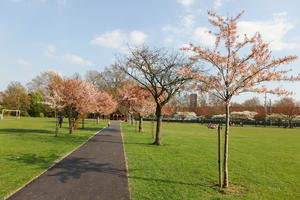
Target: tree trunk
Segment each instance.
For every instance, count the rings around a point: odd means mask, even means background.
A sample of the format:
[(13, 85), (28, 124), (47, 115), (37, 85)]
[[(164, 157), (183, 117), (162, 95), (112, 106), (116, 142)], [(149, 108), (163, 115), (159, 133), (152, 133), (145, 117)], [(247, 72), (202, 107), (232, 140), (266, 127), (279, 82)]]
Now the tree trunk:
[(162, 135), (161, 131), (162, 125), (162, 109), (161, 105), (157, 104), (156, 111), (156, 121), (157, 119), (156, 135), (155, 142), (152, 144), (160, 146), (162, 145), (162, 137), (161, 139)]
[(74, 134), (74, 130), (73, 125), (70, 129), (69, 133), (72, 135)]
[(69, 119), (69, 133), (72, 135), (74, 132), (74, 123), (72, 119)]
[(228, 141), (229, 137), (228, 139), (229, 129), (229, 102), (226, 102), (225, 108), (226, 110), (226, 118), (225, 135), (224, 152), (224, 176), (223, 187), (226, 188), (227, 188), (229, 184), (228, 177)]
[(154, 115), (152, 118), (152, 137), (154, 140)]
[(82, 129), (84, 129), (84, 118), (82, 118)]
[(130, 114), (131, 122), (131, 126), (133, 126), (133, 116), (134, 115)]
[(221, 164), (222, 160), (221, 158), (222, 150), (222, 137), (221, 128), (221, 124), (219, 124), (218, 129), (218, 162), (219, 178), (219, 187), (222, 188), (222, 162)]
[(71, 135), (75, 133), (74, 132), (77, 128), (78, 123), (79, 121), (78, 114), (76, 114), (75, 118), (69, 117), (69, 132)]
[(57, 137), (59, 132), (59, 122), (56, 110), (55, 113), (56, 125), (55, 134), (56, 138)]
[(137, 133), (137, 120), (135, 120), (135, 130)]
[(143, 132), (143, 118), (140, 114), (139, 117), (139, 132)]
[(97, 115), (97, 125), (98, 125), (100, 120), (99, 115)]
[(69, 133), (72, 134), (73, 134), (73, 129), (72, 131), (73, 124), (72, 119), (69, 115), (68, 120), (69, 118)]

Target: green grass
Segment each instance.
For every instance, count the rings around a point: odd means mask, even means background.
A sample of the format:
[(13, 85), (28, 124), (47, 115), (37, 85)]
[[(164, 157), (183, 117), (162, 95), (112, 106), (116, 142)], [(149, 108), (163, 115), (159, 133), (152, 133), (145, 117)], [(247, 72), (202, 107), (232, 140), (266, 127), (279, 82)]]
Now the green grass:
[(87, 140), (92, 135), (103, 127), (104, 123), (97, 125), (91, 121), (85, 121), (85, 129), (80, 129), (76, 130), (74, 135), (68, 135), (67, 121), (66, 119), (62, 129), (61, 128), (59, 137), (54, 137), (55, 125), (54, 119), (28, 118), (22, 118), (19, 120), (18, 119), (10, 120), (9, 119), (0, 121), (0, 199), (4, 198), (51, 166), (52, 164)]
[(129, 178), (131, 194), (133, 199), (153, 199), (155, 200), (164, 199), (268, 199), (272, 200), (279, 199), (300, 199), (300, 129), (267, 128), (261, 127), (232, 127), (230, 131), (229, 146), (229, 178), (230, 184), (247, 190), (247, 194), (222, 195), (214, 184), (218, 183), (217, 152), (217, 135), (216, 130), (207, 129), (204, 125), (196, 124), (163, 123), (163, 144), (165, 145), (160, 147), (149, 145), (152, 141), (150, 131), (150, 123), (145, 123), (145, 133), (141, 134), (134, 131), (134, 127), (123, 122), (122, 127), (128, 166), (129, 170)]

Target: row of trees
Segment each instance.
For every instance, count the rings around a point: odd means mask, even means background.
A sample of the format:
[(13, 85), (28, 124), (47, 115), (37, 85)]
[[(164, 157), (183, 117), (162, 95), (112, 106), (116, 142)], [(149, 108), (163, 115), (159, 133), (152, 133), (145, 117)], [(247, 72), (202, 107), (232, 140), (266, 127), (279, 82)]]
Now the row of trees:
[(51, 114), (51, 110), (48, 109), (42, 105), (37, 102), (42, 101), (44, 100), (43, 95), (39, 92), (34, 92), (28, 93), (25, 87), (22, 86), (21, 83), (17, 82), (11, 82), (8, 86), (6, 90), (0, 93), (0, 103), (3, 109), (4, 108), (18, 110), (22, 110), (22, 115), (29, 116), (27, 115), (34, 116), (40, 116), (44, 114), (44, 113)]
[[(108, 115), (116, 109), (117, 104), (110, 95), (106, 92), (97, 88), (94, 83), (78, 78), (63, 78), (58, 73), (51, 71), (43, 73), (35, 78), (29, 85), (33, 85), (37, 86), (34, 91), (31, 87), (31, 92), (27, 93), (27, 91), (20, 83), (12, 82), (5, 91), (1, 93), (1, 97), (2, 107), (5, 108), (22, 110), (22, 113), (29, 114), (32, 116), (39, 116), (43, 113), (45, 113), (49, 116), (53, 116), (57, 119), (59, 113), (68, 117), (70, 134), (73, 134), (77, 127), (79, 119), (84, 119), (88, 113), (92, 113), (97, 116), (102, 115)], [(58, 135), (58, 120), (56, 126), (56, 135)], [(40, 82), (36, 81), (38, 80), (43, 80)]]
[[(288, 97), (284, 97), (280, 99), (275, 101), (273, 105), (268, 102), (266, 105), (261, 104), (258, 98), (255, 97), (250, 99), (246, 100), (242, 103), (237, 103), (235, 102), (231, 103), (231, 109), (230, 113), (242, 112), (246, 111), (255, 113), (254, 115), (248, 118), (259, 121), (263, 121), (270, 118), (274, 121), (282, 120), (283, 121), (291, 121), (297, 118), (300, 114), (300, 103), (295, 101), (295, 99)], [(192, 112), (196, 113), (198, 117), (209, 119), (213, 118), (218, 115), (222, 115), (226, 112), (222, 102), (215, 102), (209, 105), (205, 104), (194, 108), (190, 108), (188, 104), (184, 106), (179, 104), (178, 106), (168, 105), (173, 108), (172, 115), (178, 112)], [(268, 116), (272, 115), (272, 117)]]
[[(268, 93), (280, 95), (291, 94), (281, 88), (268, 89), (263, 84), (269, 81), (295, 81), (300, 80), (299, 76), (288, 76), (288, 71), (277, 67), (295, 60), (297, 56), (288, 56), (277, 59), (273, 58), (268, 44), (263, 42), (259, 33), (249, 38), (248, 36), (240, 37), (237, 31), (237, 21), (243, 13), (234, 18), (225, 17), (209, 12), (209, 22), (216, 28), (217, 32), (212, 33), (216, 39), (214, 48), (208, 48), (191, 44), (182, 50), (189, 53), (175, 52), (170, 52), (164, 49), (152, 48), (145, 46), (130, 48), (126, 55), (118, 57), (115, 65), (101, 73), (95, 71), (87, 73), (85, 81), (77, 74), (72, 78), (61, 78), (56, 73), (53, 77), (49, 71), (45, 78), (39, 76), (29, 84), (30, 90), (42, 92), (44, 98), (55, 110), (64, 109), (69, 119), (70, 133), (73, 133), (79, 118), (90, 112), (99, 113), (111, 112), (118, 101), (118, 110), (129, 115), (136, 114), (140, 120), (140, 131), (142, 131), (142, 118), (146, 115), (153, 114), (156, 118), (156, 134), (153, 144), (158, 146), (162, 145), (162, 121), (163, 113), (170, 116), (174, 109), (170, 106), (172, 98), (181, 90), (186, 89), (208, 93), (222, 103), (225, 113), (226, 122), (225, 126), (223, 170), (223, 183), (219, 182), (221, 187), (227, 188), (229, 183), (228, 172), (228, 162), (229, 124), (231, 109), (232, 97), (245, 92)], [(104, 96), (112, 101), (99, 105), (105, 101)]]

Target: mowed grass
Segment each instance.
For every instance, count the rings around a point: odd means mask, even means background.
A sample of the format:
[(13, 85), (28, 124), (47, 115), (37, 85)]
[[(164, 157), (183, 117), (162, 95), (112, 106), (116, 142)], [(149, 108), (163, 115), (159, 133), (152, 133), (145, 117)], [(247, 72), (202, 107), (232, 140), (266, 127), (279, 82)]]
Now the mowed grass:
[(56, 161), (86, 141), (91, 136), (98, 131), (104, 126), (104, 122), (98, 125), (93, 121), (85, 121), (85, 129), (81, 129), (81, 126), (76, 130), (74, 135), (68, 135), (68, 124), (66, 118), (62, 128), (60, 130), (60, 134), (58, 137), (54, 137), (55, 125), (55, 119), (27, 118), (21, 118), (20, 120), (16, 119), (9, 119), (0, 121), (0, 199), (3, 199), (36, 176), (38, 175), (48, 168)]
[(164, 146), (157, 147), (149, 144), (153, 142), (150, 132), (150, 123), (145, 123), (145, 132), (141, 134), (135, 131), (135, 127), (123, 122), (122, 127), (128, 166), (129, 170), (129, 178), (131, 194), (133, 199), (151, 199), (155, 200), (164, 199), (253, 199), (268, 199), (272, 200), (277, 199), (300, 199), (300, 129), (293, 129), (254, 127), (247, 126), (243, 127), (233, 127), (230, 129), (229, 148), (229, 178), (230, 184), (236, 188), (242, 188), (247, 193), (243, 194), (224, 195), (218, 192), (218, 187), (213, 184), (218, 184), (217, 145), (217, 130), (208, 129), (203, 125), (198, 124), (176, 123), (163, 123), (163, 142)]

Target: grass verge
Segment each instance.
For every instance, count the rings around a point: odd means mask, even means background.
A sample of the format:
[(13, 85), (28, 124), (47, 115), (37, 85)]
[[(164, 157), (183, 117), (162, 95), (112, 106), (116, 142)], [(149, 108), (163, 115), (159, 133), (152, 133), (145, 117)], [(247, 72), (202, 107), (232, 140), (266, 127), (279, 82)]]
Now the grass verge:
[(131, 191), (131, 195), (133, 199), (252, 199), (300, 199), (300, 175), (299, 171), (300, 161), (300, 129), (293, 129), (254, 127), (247, 126), (241, 127), (232, 127), (230, 131), (229, 146), (229, 179), (231, 186), (235, 191), (219, 191), (217, 185), (218, 181), (217, 148), (217, 134), (216, 130), (207, 129), (204, 125), (197, 124), (167, 123), (163, 123), (163, 146), (159, 147), (150, 145), (153, 141), (150, 132), (150, 123), (145, 123), (144, 133), (139, 133), (135, 131), (133, 127), (126, 123), (122, 123), (122, 127), (125, 147), (129, 171), (129, 179)]
[(87, 141), (90, 136), (104, 127), (104, 122), (98, 125), (93, 121), (85, 120), (85, 129), (78, 128), (73, 135), (68, 134), (67, 121), (63, 124), (63, 128), (60, 129), (60, 134), (58, 137), (54, 137), (55, 125), (54, 119), (28, 118), (21, 118), (20, 120), (16, 119), (12, 120), (4, 120), (0, 121), (0, 199), (3, 199), (36, 176), (38, 175), (48, 168), (56, 161), (86, 141)]

